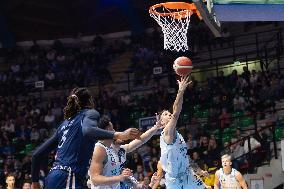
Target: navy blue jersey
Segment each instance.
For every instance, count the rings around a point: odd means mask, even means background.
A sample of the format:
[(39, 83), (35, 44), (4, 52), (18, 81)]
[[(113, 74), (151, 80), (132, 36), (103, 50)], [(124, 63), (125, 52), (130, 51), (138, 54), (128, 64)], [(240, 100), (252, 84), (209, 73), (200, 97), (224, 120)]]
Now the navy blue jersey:
[(83, 124), (85, 113), (80, 113), (72, 119), (66, 120), (60, 125), (57, 131), (57, 137), (59, 141), (57, 148), (56, 158), (54, 164), (54, 166), (58, 165), (62, 165), (67, 166), (72, 168), (72, 172), (82, 174), (86, 173), (89, 165), (89, 161), (91, 157), (95, 142), (94, 138), (84, 137), (83, 132), (85, 126), (89, 126)]
[(33, 182), (37, 182), (40, 163), (41, 158), (46, 155), (51, 151), (57, 149), (55, 161), (53, 167), (58, 166), (66, 166), (71, 168), (72, 172), (81, 177), (84, 178), (87, 172), (95, 143), (100, 139), (112, 139), (115, 133), (107, 131), (97, 128), (98, 123), (99, 119), (99, 114), (96, 110), (92, 109), (86, 109), (82, 110), (74, 117), (64, 121), (58, 128), (55, 134), (43, 144), (34, 152), (32, 160), (32, 178)]

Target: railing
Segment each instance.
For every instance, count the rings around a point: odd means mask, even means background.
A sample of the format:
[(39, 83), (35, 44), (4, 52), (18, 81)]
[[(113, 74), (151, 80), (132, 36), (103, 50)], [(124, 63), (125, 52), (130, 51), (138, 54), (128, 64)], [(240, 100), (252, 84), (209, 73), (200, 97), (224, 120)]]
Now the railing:
[[(280, 27), (279, 29), (275, 29), (257, 33), (243, 34), (236, 36), (232, 36), (228, 38), (225, 38), (227, 42), (229, 39), (232, 45), (222, 48), (213, 48), (212, 44), (209, 44), (209, 48), (208, 51), (210, 58), (203, 59), (199, 60), (195, 60), (195, 62), (199, 62), (202, 63), (206, 62), (211, 64), (212, 65), (216, 63), (220, 65), (224, 63), (227, 63), (227, 58), (232, 58), (230, 62), (234, 62), (236, 60), (245, 60), (240, 57), (245, 57), (249, 54), (253, 55), (250, 59), (252, 58), (259, 59), (264, 56), (261, 54), (268, 48), (267, 46), (273, 42), (277, 43), (276, 44), (272, 49), (276, 49), (282, 46), (282, 42), (279, 36), (282, 36), (282, 30)], [(230, 50), (231, 49), (231, 53), (228, 53), (224, 56), (222, 55), (218, 57), (214, 57), (214, 53), (215, 54), (219, 51), (226, 52), (226, 50)], [(255, 41), (249, 42), (245, 41), (243, 42), (242, 43), (241, 38), (245, 37), (245, 39), (255, 38)], [(254, 46), (253, 50), (247, 53), (245, 47), (249, 47), (247, 46)], [(267, 39), (260, 35), (265, 35), (263, 34), (270, 35), (271, 37)], [(226, 60), (225, 62), (222, 60)], [(277, 53), (277, 51), (274, 52)]]
[[(278, 154), (277, 141), (275, 131), (276, 126), (277, 125), (273, 124), (261, 128), (255, 133), (248, 135), (237, 141), (230, 144), (230, 145), (226, 147), (229, 148), (234, 145), (243, 142), (247, 140), (248, 146), (249, 151), (238, 157), (233, 157), (232, 161), (245, 160), (249, 163), (248, 164), (243, 170), (242, 163), (240, 166), (240, 171), (246, 171), (249, 172), (256, 167), (263, 165), (263, 161), (269, 163), (273, 156), (276, 159), (278, 159)], [(265, 130), (270, 130), (270, 133), (272, 133), (272, 140), (269, 140), (265, 142), (267, 143), (262, 143), (260, 147), (253, 149), (252, 149), (250, 141), (253, 136)], [(259, 160), (258, 162), (254, 162), (255, 154), (258, 156)], [(273, 150), (274, 154), (272, 156), (270, 145), (271, 147), (271, 143), (273, 143)], [(247, 163), (243, 163), (244, 166)]]
[[(273, 122), (268, 125), (259, 127), (256, 117), (259, 114), (271, 113), (271, 111), (267, 111), (265, 112), (255, 112), (250, 114), (238, 116), (232, 116), (231, 119), (232, 124), (234, 121), (242, 119), (248, 117), (253, 117), (253, 122), (252, 122), (247, 126), (244, 128), (240, 128), (238, 125), (238, 129), (242, 130), (243, 131), (249, 131), (253, 130), (254, 132), (245, 136), (238, 140), (234, 142), (230, 141), (228, 146), (222, 148), (223, 150), (227, 148), (229, 148), (235, 144), (248, 140), (248, 153), (244, 154), (243, 155), (239, 157), (235, 157), (234, 159), (238, 159), (242, 158), (247, 157), (248, 161), (252, 162), (253, 158), (252, 157), (252, 153), (259, 149), (253, 149), (251, 148), (250, 139), (256, 134), (269, 129), (271, 134), (269, 137), (272, 137), (270, 138), (269, 147), (271, 142), (273, 145), (274, 156), (276, 160), (278, 157), (277, 141), (281, 138), (284, 138), (284, 112), (279, 119), (274, 122)], [(220, 119), (218, 118), (214, 121), (218, 122), (218, 129), (219, 136), (217, 134), (216, 138), (218, 139), (219, 138), (219, 144), (224, 144), (223, 137), (223, 135), (226, 129), (220, 127), (221, 123), (224, 119)], [(269, 161), (271, 157), (270, 148), (263, 147), (262, 149), (264, 150), (267, 155), (269, 155), (268, 159)], [(188, 125), (189, 123), (185, 123), (181, 116), (180, 124), (182, 125)], [(195, 124), (202, 125), (208, 121), (206, 121), (202, 122), (202, 120)], [(280, 108), (275, 110), (277, 112), (284, 110), (284, 108)], [(184, 127), (186, 133), (188, 132), (187, 127), (187, 126)], [(211, 133), (209, 132), (211, 131), (207, 129), (209, 135)], [(233, 127), (231, 125), (226, 128), (229, 128)], [(279, 136), (278, 136), (279, 132), (283, 132), (279, 134), (281, 135)], [(268, 121), (266, 122), (270, 122), (272, 121)], [(211, 132), (215, 130), (211, 130), (212, 131)]]
[[(283, 51), (282, 36), (282, 28), (257, 33), (243, 34), (236, 36), (232, 36), (233, 42), (234, 45), (225, 48), (221, 48), (221, 50), (231, 49), (235, 49), (232, 53), (226, 54), (220, 57), (216, 57), (212, 56), (212, 58), (200, 60), (204, 62), (209, 64), (200, 64), (199, 60), (193, 60), (195, 68), (203, 69), (201, 70), (192, 72), (192, 75), (199, 73), (206, 72), (211, 72), (213, 76), (218, 76), (220, 70), (224, 69), (223, 66), (237, 59), (237, 60), (245, 62), (246, 67), (251, 64), (249, 61), (257, 60), (261, 68), (263, 68), (263, 62), (268, 63), (269, 59), (273, 59), (277, 60), (277, 71), (280, 72), (282, 68), (280, 67), (279, 63), (282, 51)], [(122, 87), (121, 90), (128, 90), (129, 92), (133, 92), (137, 89), (133, 85), (134, 80), (132, 70), (125, 73), (127, 78), (128, 79), (113, 83), (115, 85), (124, 85), (127, 87)], [(236, 43), (240, 37), (244, 37), (249, 38), (250, 36), (256, 40), (253, 42)], [(238, 50), (250, 45), (255, 45), (255, 49), (249, 52), (238, 52)], [(159, 76), (160, 78), (171, 77), (175, 77), (171, 70), (168, 70)], [(269, 33), (273, 33), (270, 38), (265, 40), (261, 38), (261, 34), (266, 34)], [(212, 48), (209, 48), (209, 53), (214, 53), (220, 49), (213, 50)], [(91, 85), (98, 85), (98, 82), (96, 82)], [(230, 65), (227, 67), (233, 67), (237, 65)], [(121, 74), (121, 72), (113, 73), (111, 74)]]
[[(229, 46), (225, 48), (214, 49), (209, 47), (208, 53), (210, 54), (210, 58), (203, 59), (199, 60), (197, 59), (193, 59), (194, 64), (195, 68), (199, 68), (203, 71), (193, 71), (192, 74), (205, 71), (215, 70), (216, 72), (215, 76), (218, 76), (220, 68), (228, 63), (232, 63), (237, 60), (241, 62), (245, 62), (247, 67), (250, 64), (249, 61), (255, 61), (253, 60), (259, 61), (262, 71), (267, 71), (269, 59), (277, 60), (277, 70), (280, 74), (280, 67), (279, 62), (283, 48), (282, 39), (282, 30), (280, 27), (279, 29), (275, 29), (258, 33), (244, 34), (236, 36), (231, 36), (232, 40), (233, 46)], [(249, 38), (250, 36), (255, 38), (255, 42), (236, 44), (238, 38), (246, 36), (245, 37)], [(221, 50), (225, 51), (225, 50), (232, 49), (232, 53), (228, 53), (223, 55), (219, 57), (215, 57), (212, 55)], [(131, 84), (133, 81), (131, 77), (132, 71), (127, 72), (128, 76), (128, 85), (129, 93), (131, 90)], [(251, 45), (255, 45), (255, 48), (249, 51), (244, 51), (245, 47), (249, 46)], [(271, 37), (264, 39), (260, 36), (263, 34), (267, 34), (271, 35)], [(164, 73), (161, 77), (166, 77), (172, 72), (168, 71)], [(263, 66), (263, 62), (266, 62), (265, 67)], [(236, 65), (230, 66), (232, 67)], [(122, 81), (121, 83), (126, 81)], [(263, 69), (266, 68), (266, 70)]]

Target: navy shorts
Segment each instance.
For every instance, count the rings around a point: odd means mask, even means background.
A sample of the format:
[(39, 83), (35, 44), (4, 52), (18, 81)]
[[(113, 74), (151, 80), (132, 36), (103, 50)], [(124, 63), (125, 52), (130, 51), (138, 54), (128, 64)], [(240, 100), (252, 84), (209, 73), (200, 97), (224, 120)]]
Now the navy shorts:
[(64, 170), (53, 170), (49, 172), (45, 181), (45, 189), (86, 189), (86, 186), (84, 186), (84, 181), (83, 181), (77, 177), (77, 179), (74, 173), (68, 174), (70, 173)]

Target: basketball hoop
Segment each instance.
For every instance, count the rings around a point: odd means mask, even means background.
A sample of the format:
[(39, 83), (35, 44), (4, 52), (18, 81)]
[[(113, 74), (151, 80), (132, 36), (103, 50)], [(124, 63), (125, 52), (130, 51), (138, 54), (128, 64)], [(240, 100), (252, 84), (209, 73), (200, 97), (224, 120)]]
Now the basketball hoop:
[(179, 2), (168, 2), (166, 3), (162, 3), (154, 5), (150, 7), (149, 12), (150, 16), (154, 18), (162, 28), (164, 35), (164, 49), (169, 50), (184, 51), (188, 50), (187, 39), (187, 32), (190, 20), (190, 16), (195, 12), (201, 18), (200, 14), (197, 9), (195, 5), (191, 3)]

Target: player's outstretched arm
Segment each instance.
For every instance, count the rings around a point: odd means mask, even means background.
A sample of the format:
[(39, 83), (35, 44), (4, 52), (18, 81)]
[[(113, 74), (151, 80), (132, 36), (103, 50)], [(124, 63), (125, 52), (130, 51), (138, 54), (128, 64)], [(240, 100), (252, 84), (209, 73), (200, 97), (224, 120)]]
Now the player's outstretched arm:
[(40, 163), (42, 161), (43, 157), (47, 156), (49, 152), (50, 152), (56, 148), (58, 144), (58, 137), (56, 132), (54, 135), (37, 148), (34, 152), (32, 156), (31, 168), (32, 182), (32, 189), (39, 189), (40, 187), (39, 182), (38, 184), (39, 179)]
[(149, 140), (153, 135), (157, 133), (157, 131), (163, 127), (161, 124), (159, 118), (158, 120), (158, 116), (155, 117), (157, 117), (157, 121), (155, 125), (151, 128), (149, 129), (141, 135), (139, 139), (136, 139), (130, 142), (129, 144), (121, 145), (122, 148), (124, 148), (126, 153), (129, 153), (133, 151), (141, 146)]
[(139, 130), (135, 128), (130, 128), (128, 129), (123, 132), (115, 132), (114, 135), (114, 139), (117, 140), (117, 139), (122, 140), (140, 139), (140, 136), (141, 134)]
[(219, 171), (220, 170), (216, 171), (215, 176), (214, 185), (214, 189), (219, 189), (220, 180), (219, 179)]
[(106, 152), (104, 148), (100, 146), (96, 146), (93, 153), (90, 169), (90, 178), (92, 182), (95, 186), (100, 185), (110, 185), (119, 182), (124, 181), (124, 179), (132, 175), (132, 173), (130, 169), (124, 169), (121, 175), (115, 176), (103, 176), (104, 161), (106, 160), (107, 156)]
[(157, 173), (153, 179), (154, 174), (151, 179), (150, 187), (152, 187), (152, 189), (154, 189), (158, 188), (158, 187), (160, 184), (160, 182), (164, 175), (163, 172), (162, 166), (160, 161), (158, 161), (157, 168)]
[(237, 179), (239, 183), (242, 188), (243, 189), (248, 189), (247, 183), (246, 182), (241, 173), (237, 171), (236, 175), (236, 179)]
[(189, 82), (189, 77), (187, 76), (188, 77), (183, 76), (180, 80), (177, 81), (179, 86), (178, 92), (174, 103), (173, 106), (173, 112), (172, 117), (168, 124), (165, 126), (164, 130), (164, 134), (165, 138), (164, 139), (167, 144), (171, 144), (173, 142), (175, 135), (176, 124), (179, 117), (180, 113), (182, 109), (183, 99), (184, 92), (187, 87), (191, 82), (190, 80)]
[(107, 139), (116, 139), (125, 140), (132, 139), (136, 139), (140, 137), (140, 133), (138, 129), (132, 128), (125, 130), (127, 131), (122, 132), (118, 132), (108, 131), (98, 128), (98, 122), (100, 118), (100, 117), (99, 113), (95, 110), (90, 110), (86, 112), (86, 115), (82, 121), (82, 127), (84, 136), (88, 137), (92, 139), (100, 140)]

